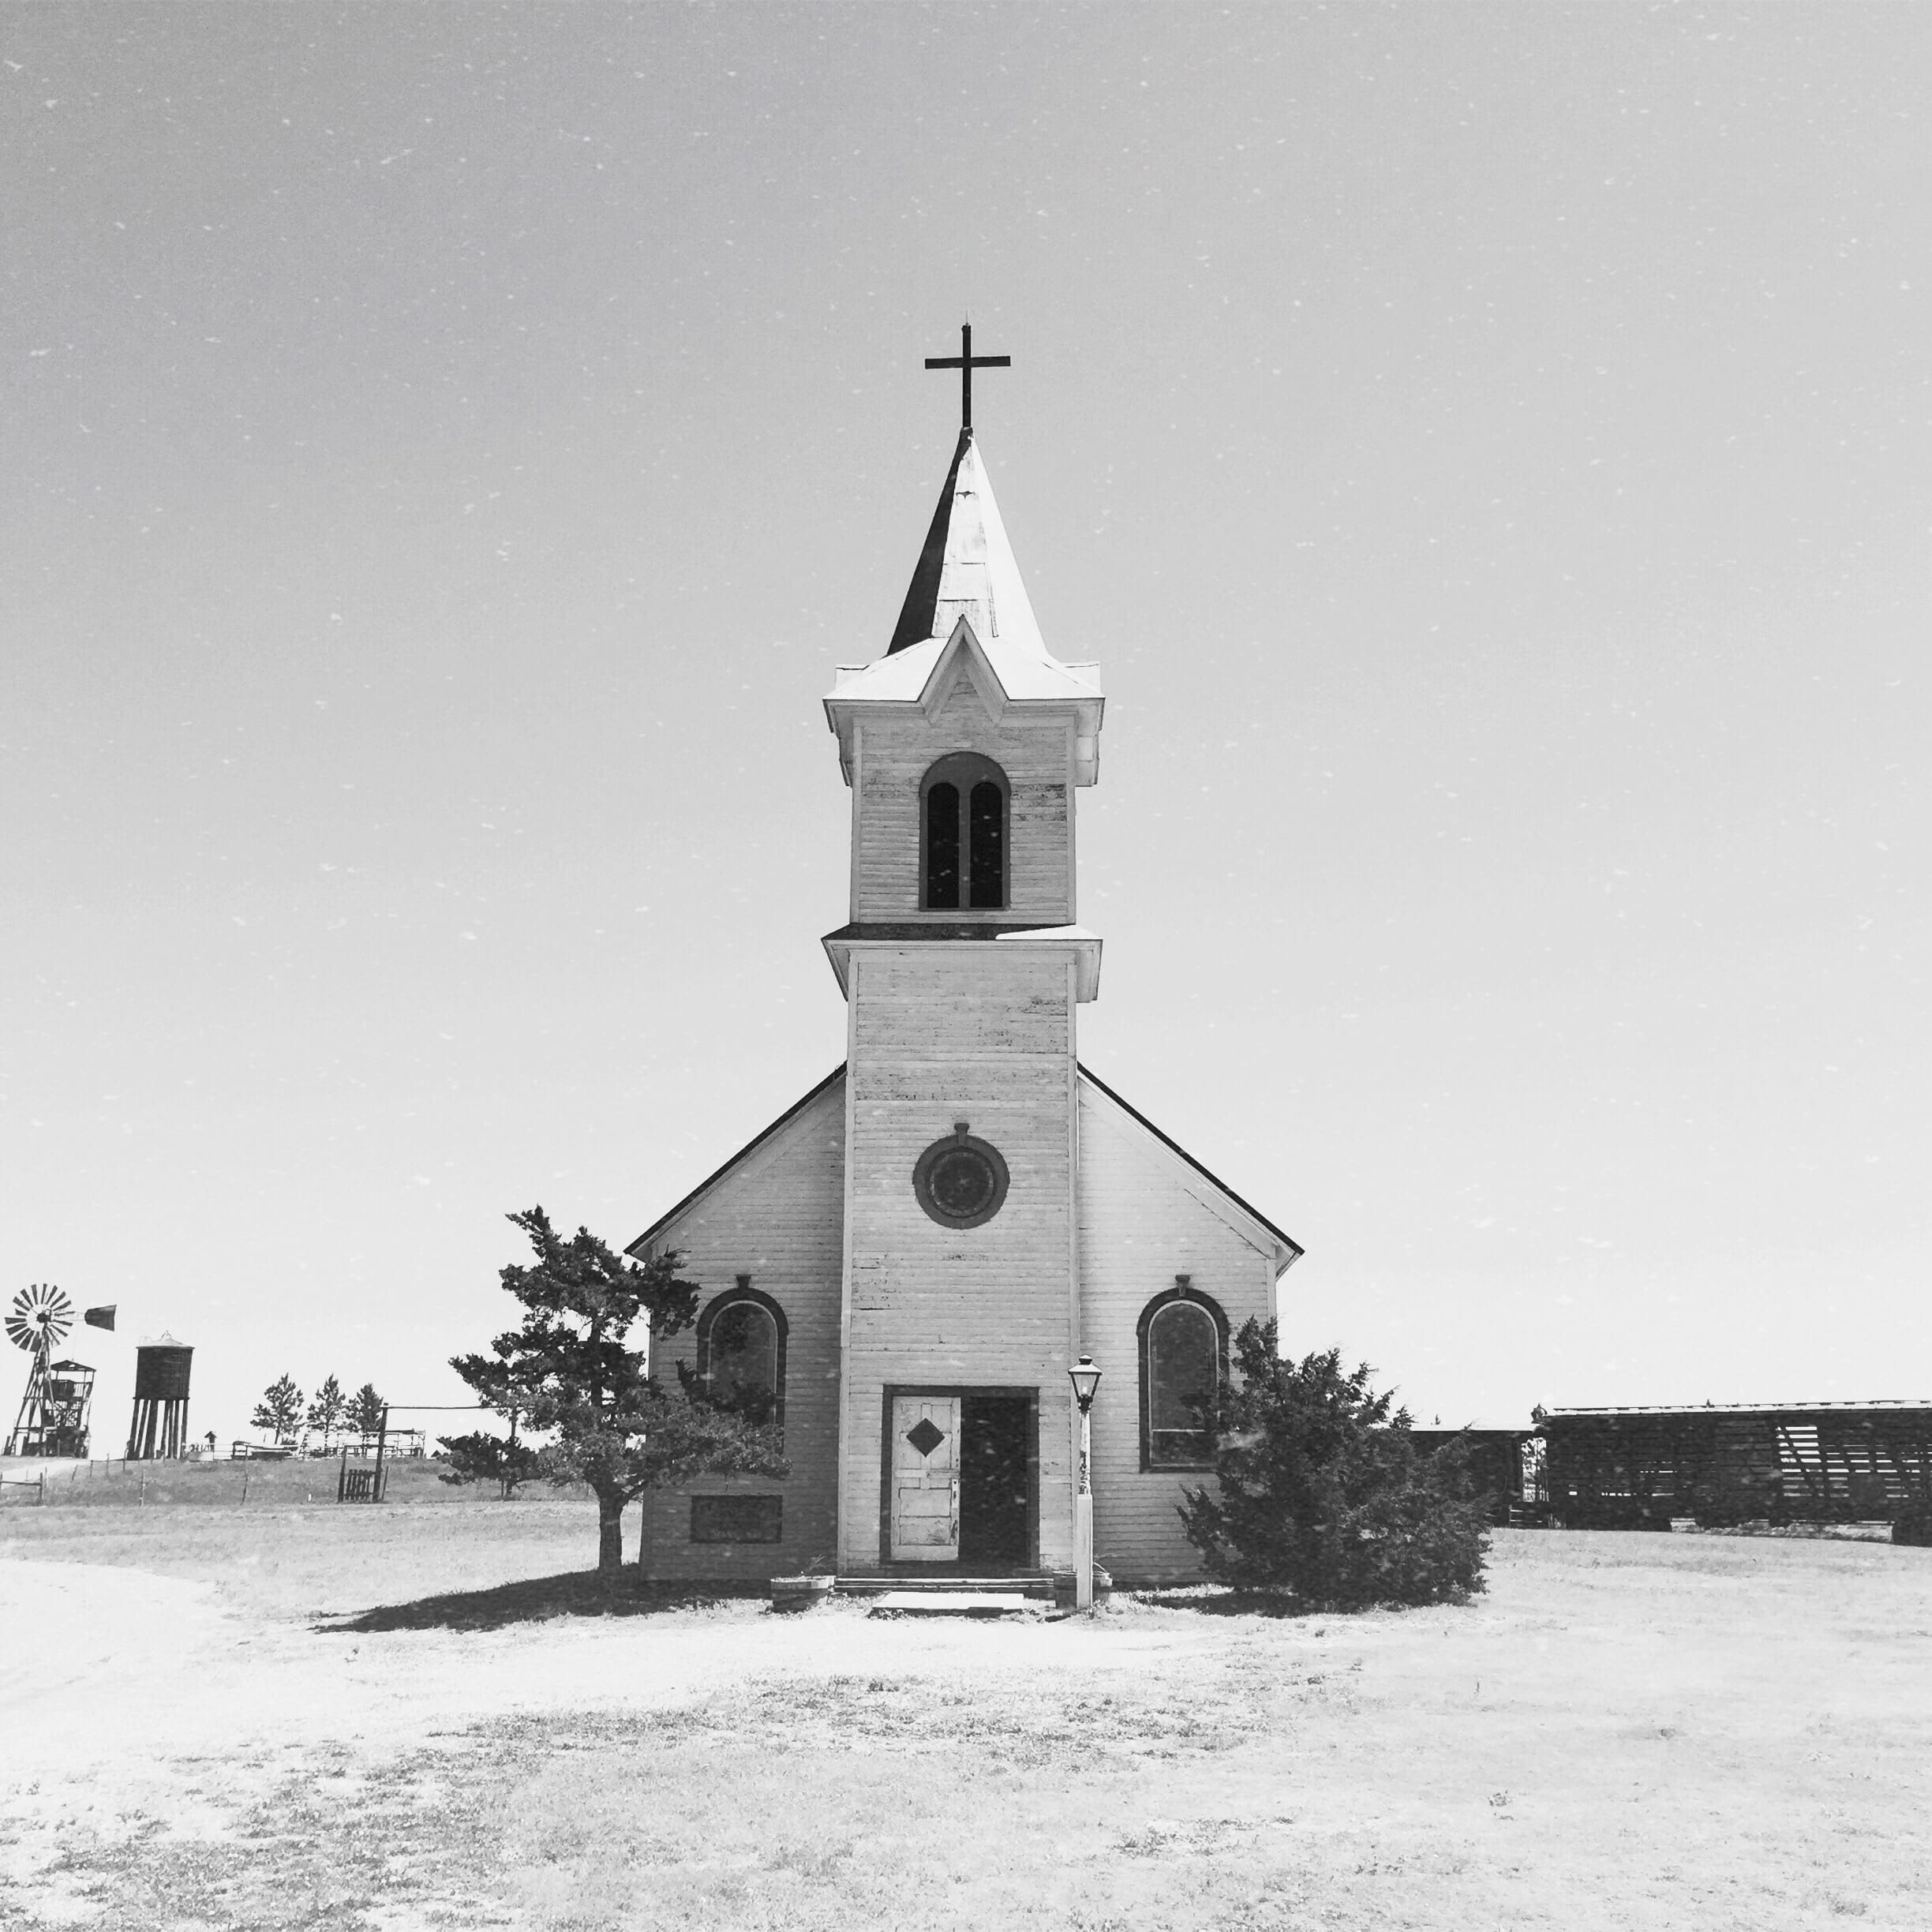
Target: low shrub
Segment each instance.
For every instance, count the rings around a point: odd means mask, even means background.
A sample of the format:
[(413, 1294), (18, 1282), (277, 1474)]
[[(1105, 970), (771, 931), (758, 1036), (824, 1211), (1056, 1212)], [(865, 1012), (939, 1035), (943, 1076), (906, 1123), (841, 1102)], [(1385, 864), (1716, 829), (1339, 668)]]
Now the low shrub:
[(1488, 1538), (1486, 1500), (1475, 1496), (1463, 1449), (1455, 1443), (1425, 1457), (1411, 1440), (1406, 1411), (1391, 1414), (1392, 1395), (1372, 1390), (1367, 1365), (1342, 1372), (1338, 1350), (1311, 1354), (1297, 1364), (1278, 1358), (1276, 1324), (1248, 1321), (1234, 1339), (1234, 1377), (1222, 1383), (1217, 1417), (1216, 1486), (1189, 1491), (1179, 1514), (1210, 1577), (1240, 1589), (1284, 1589), (1307, 1608), (1341, 1609), (1457, 1601), (1481, 1588)]

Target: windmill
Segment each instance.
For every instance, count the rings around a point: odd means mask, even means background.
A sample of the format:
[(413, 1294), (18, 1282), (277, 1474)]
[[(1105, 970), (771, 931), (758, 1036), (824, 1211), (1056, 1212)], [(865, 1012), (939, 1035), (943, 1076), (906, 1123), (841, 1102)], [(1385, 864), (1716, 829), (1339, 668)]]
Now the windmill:
[(77, 1361), (52, 1360), (53, 1354), (73, 1327), (73, 1308), (66, 1295), (52, 1284), (35, 1284), (17, 1294), (4, 1322), (7, 1338), (32, 1357), (28, 1383), (6, 1451), (9, 1455), (85, 1456), (94, 1369)]

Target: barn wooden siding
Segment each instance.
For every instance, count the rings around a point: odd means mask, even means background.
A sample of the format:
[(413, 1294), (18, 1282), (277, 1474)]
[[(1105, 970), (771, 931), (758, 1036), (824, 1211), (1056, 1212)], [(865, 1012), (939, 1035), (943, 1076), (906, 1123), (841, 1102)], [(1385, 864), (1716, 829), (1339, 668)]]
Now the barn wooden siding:
[[(1040, 1391), (1039, 1557), (1048, 1567), (1071, 1560), (1071, 1400), (1066, 1379), (1072, 1333), (1075, 964), (1072, 946), (935, 944), (854, 948), (852, 963), (848, 1095), (849, 1147), (842, 1570), (874, 1569), (880, 1563), (881, 1445), (886, 1385), (1039, 1388)], [(927, 1216), (912, 1190), (913, 1164), (922, 1151), (962, 1121), (1002, 1152), (1011, 1178), (1002, 1210), (979, 1227), (949, 1230)]]
[[(861, 922), (904, 919), (922, 911), (921, 781), (936, 759), (956, 752), (976, 753), (999, 764), (1009, 781), (1007, 921), (1051, 925), (1070, 923), (1074, 915), (1071, 720), (1064, 715), (1035, 721), (1010, 713), (1006, 724), (997, 724), (964, 670), (932, 721), (914, 708), (887, 718), (860, 720), (856, 728), (852, 919)], [(971, 912), (940, 915), (957, 920)]]
[(1101, 1365), (1104, 1376), (1092, 1413), (1095, 1559), (1121, 1584), (1200, 1580), (1199, 1555), (1185, 1540), (1176, 1511), (1184, 1488), (1212, 1481), (1206, 1473), (1142, 1470), (1138, 1324), (1149, 1301), (1174, 1288), (1177, 1275), (1189, 1274), (1193, 1287), (1219, 1304), (1233, 1334), (1251, 1316), (1265, 1320), (1275, 1312), (1275, 1262), (1274, 1245), (1214, 1185), (1084, 1077), (1080, 1083), (1078, 1213), (1082, 1346)]
[(1546, 1483), (1552, 1517), (1568, 1527), (1662, 1527), (1680, 1515), (1716, 1526), (1763, 1516), (1797, 1522), (1890, 1519), (1913, 1502), (1932, 1496), (1932, 1407), (1904, 1403), (1848, 1405), (1556, 1411), (1544, 1415), (1538, 1432), (1546, 1443)]
[[(712, 1477), (644, 1499), (646, 1572), (657, 1578), (758, 1580), (829, 1563), (834, 1552), (845, 1102), (844, 1080), (837, 1080), (657, 1234), (653, 1251), (674, 1246), (684, 1253), (683, 1277), (702, 1284), (705, 1303), (734, 1288), (738, 1275), (780, 1304), (787, 1320), (784, 1432), (792, 1473), (784, 1481), (748, 1477)], [(690, 1541), (691, 1496), (732, 1492), (783, 1496), (781, 1543), (695, 1544)], [(675, 1384), (676, 1361), (695, 1363), (695, 1328), (658, 1346), (656, 1372)]]

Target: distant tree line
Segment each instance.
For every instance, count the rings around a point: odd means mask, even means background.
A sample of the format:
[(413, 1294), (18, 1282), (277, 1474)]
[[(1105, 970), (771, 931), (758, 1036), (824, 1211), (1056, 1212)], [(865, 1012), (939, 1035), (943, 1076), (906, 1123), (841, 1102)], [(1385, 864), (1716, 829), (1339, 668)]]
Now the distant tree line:
[(251, 1426), (270, 1433), (276, 1445), (305, 1446), (316, 1436), (324, 1454), (343, 1436), (375, 1436), (382, 1428), (386, 1402), (372, 1383), (366, 1382), (352, 1395), (346, 1393), (335, 1374), (328, 1375), (310, 1399), (286, 1372), (265, 1390), (251, 1417)]

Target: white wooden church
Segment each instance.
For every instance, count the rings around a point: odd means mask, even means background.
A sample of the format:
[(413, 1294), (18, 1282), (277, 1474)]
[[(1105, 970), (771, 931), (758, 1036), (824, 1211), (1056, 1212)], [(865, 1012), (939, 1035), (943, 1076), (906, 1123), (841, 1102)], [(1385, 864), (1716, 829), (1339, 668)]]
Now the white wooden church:
[(824, 706), (852, 800), (849, 920), (822, 942), (848, 1008), (846, 1061), (630, 1244), (638, 1258), (676, 1248), (708, 1295), (694, 1328), (657, 1347), (658, 1373), (681, 1357), (721, 1389), (770, 1401), (792, 1467), (788, 1479), (713, 1478), (646, 1497), (643, 1566), (659, 1578), (752, 1579), (803, 1571), (1006, 1578), (1067, 1570), (1073, 1562), (1077, 1421), (1067, 1370), (1088, 1353), (1104, 1372), (1091, 1416), (1095, 1557), (1120, 1582), (1174, 1580), (1199, 1574), (1174, 1506), (1210, 1463), (1199, 1406), (1241, 1323), (1275, 1312), (1277, 1282), (1298, 1245), (1077, 1061), (1077, 1011), (1099, 994), (1101, 938), (1076, 923), (1076, 794), (1097, 781), (1103, 698), (1095, 665), (1057, 661), (1038, 630), (971, 427), (967, 417), (897, 626), (882, 656), (839, 671)]

